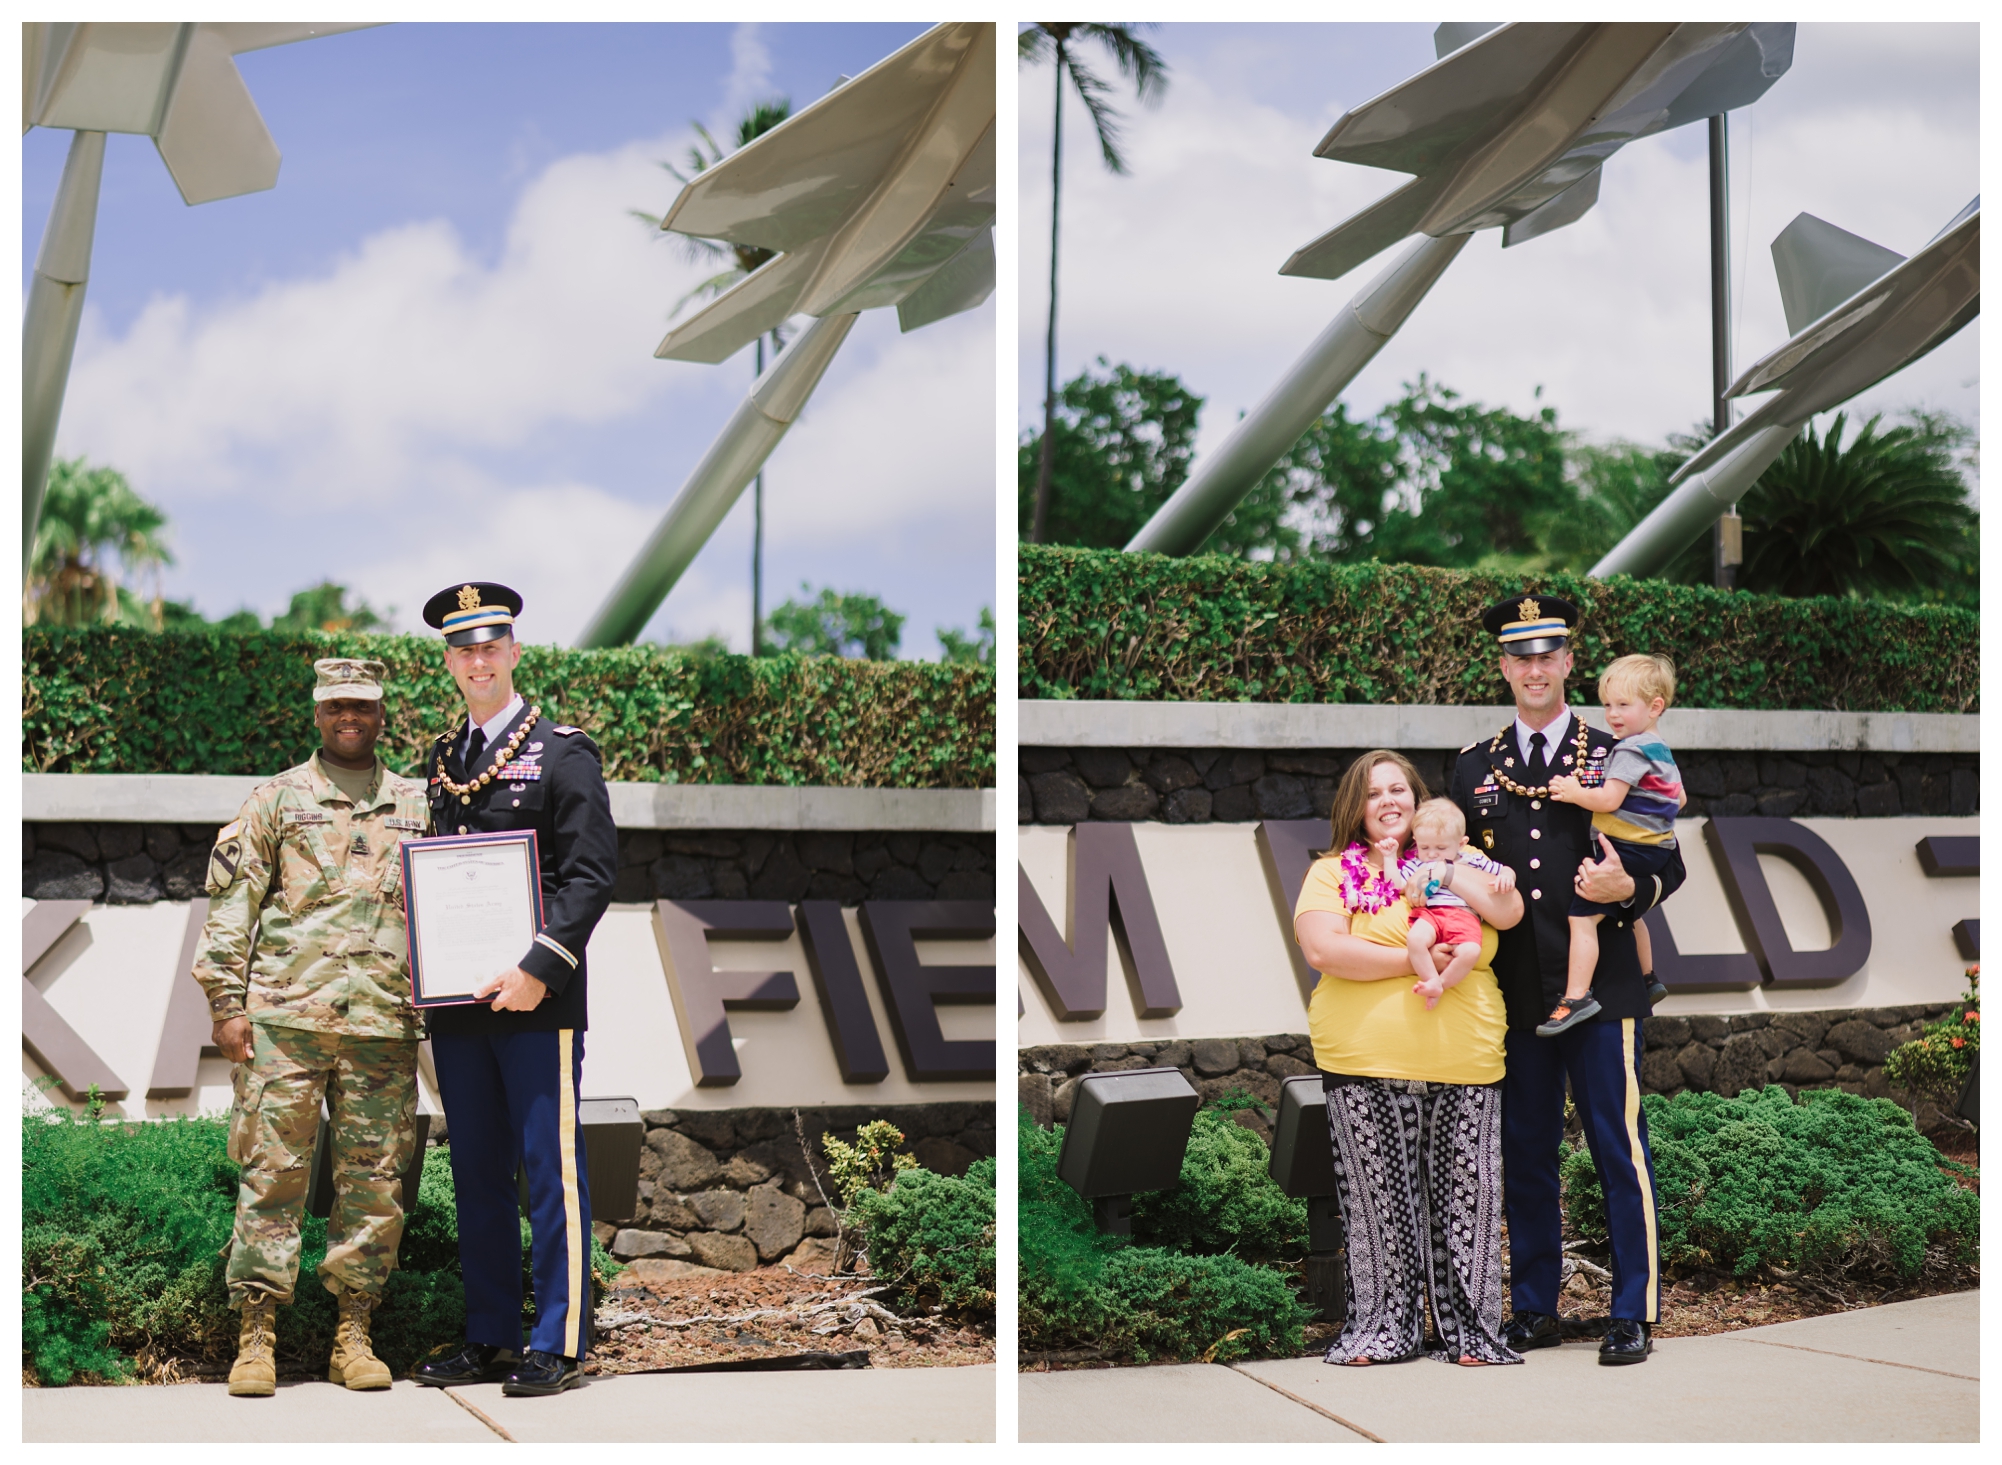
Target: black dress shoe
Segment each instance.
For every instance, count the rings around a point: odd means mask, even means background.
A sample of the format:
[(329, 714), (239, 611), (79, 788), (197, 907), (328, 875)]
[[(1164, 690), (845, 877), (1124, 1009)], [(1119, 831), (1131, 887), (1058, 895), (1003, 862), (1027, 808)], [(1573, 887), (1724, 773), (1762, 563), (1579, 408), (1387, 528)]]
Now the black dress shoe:
[(1503, 1331), (1503, 1341), (1512, 1351), (1521, 1352), (1539, 1348), (1558, 1346), (1562, 1341), (1561, 1329), (1557, 1317), (1535, 1312), (1518, 1312), (1512, 1316)]
[(1604, 1365), (1634, 1364), (1644, 1361), (1652, 1350), (1651, 1331), (1646, 1323), (1625, 1319), (1613, 1319), (1599, 1350), (1599, 1364)]
[(531, 1349), (502, 1384), (502, 1393), (509, 1396), (536, 1396), (557, 1394), (582, 1383), (580, 1361), (545, 1351)]
[(413, 1369), (411, 1376), (419, 1385), (446, 1387), (498, 1381), (506, 1378), (517, 1365), (517, 1357), (513, 1350), (501, 1346), (467, 1343), (451, 1354), (422, 1362)]

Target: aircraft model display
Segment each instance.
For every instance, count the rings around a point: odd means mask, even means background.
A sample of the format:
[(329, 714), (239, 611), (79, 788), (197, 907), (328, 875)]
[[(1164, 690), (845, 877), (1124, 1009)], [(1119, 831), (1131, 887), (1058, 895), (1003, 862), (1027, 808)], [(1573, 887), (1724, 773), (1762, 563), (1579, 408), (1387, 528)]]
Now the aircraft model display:
[(1125, 546), (1183, 556), (1195, 550), (1389, 339), (1475, 231), (1501, 227), (1505, 248), (1573, 223), (1594, 205), (1605, 160), (1628, 142), (1754, 102), (1792, 65), (1792, 23), (1597, 23), (1443, 24), (1434, 32), (1438, 63), (1342, 117), (1315, 150), (1315, 156), (1414, 173), (1414, 179), (1295, 252), (1280, 270), (1287, 275), (1334, 280), (1411, 233), (1425, 236), (1346, 307), (1254, 411)]
[(613, 646), (634, 641), (795, 420), (861, 311), (895, 305), (905, 332), (981, 305), (994, 289), (995, 27), (989, 22), (942, 23), (689, 182), (662, 221), (663, 229), (779, 253), (665, 338), (654, 354), (663, 359), (719, 363), (796, 314), (818, 317), (754, 386), (682, 488), (663, 519), (580, 637), (580, 647)]
[(75, 133), (36, 261), (23, 322), (23, 572), (28, 569), (89, 275), (107, 132), (150, 135), (185, 202), (190, 206), (275, 187), (281, 157), (233, 60), (235, 55), (364, 26), (332, 23), (30, 23), (23, 24), (23, 132), (35, 126), (72, 129)]
[(1803, 212), (1775, 239), (1772, 247), (1790, 339), (1747, 369), (1728, 389), (1732, 398), (1765, 392), (1774, 393), (1671, 475), (1672, 493), (1590, 570), (1591, 576), (1644, 575), (1660, 569), (1753, 485), (1813, 415), (1833, 409), (1944, 343), (1979, 313), (1980, 208), (1978, 196), (1909, 260)]

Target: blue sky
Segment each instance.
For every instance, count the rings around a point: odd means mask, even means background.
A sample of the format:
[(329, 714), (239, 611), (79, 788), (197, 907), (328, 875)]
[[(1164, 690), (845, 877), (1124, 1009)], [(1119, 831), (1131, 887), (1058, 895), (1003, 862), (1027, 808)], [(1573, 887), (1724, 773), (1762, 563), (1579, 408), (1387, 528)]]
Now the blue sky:
[[(1405, 181), (1405, 175), (1313, 158), (1313, 148), (1342, 113), (1433, 63), (1432, 23), (1364, 24), (1166, 23), (1147, 34), (1171, 68), (1163, 104), (1142, 108), (1119, 83), (1131, 176), (1107, 173), (1074, 93), (1066, 97), (1058, 374), (1067, 381), (1099, 357), (1174, 374), (1205, 398), (1196, 455), (1210, 453), (1344, 304), (1393, 257), (1388, 253), (1335, 283), (1278, 276), (1290, 252)], [(1607, 164), (1598, 207), (1571, 226), (1503, 253), (1497, 229), (1476, 237), (1398, 335), (1342, 395), (1359, 416), (1374, 411), (1423, 371), (1472, 399), (1526, 413), (1545, 402), (1587, 437), (1657, 443), (1710, 413), (1707, 139), (1699, 124), (1630, 144)], [(1756, 105), (1732, 116), (1734, 360), (1740, 370), (1787, 338), (1768, 247), (1802, 210), (1909, 256), (1979, 191), (1979, 33), (1973, 24), (1801, 24), (1793, 66)], [(1022, 73), (1018, 423), (1040, 426), (1050, 211), (1051, 71), (1047, 65)], [(1926, 358), (1864, 393), (1850, 413), (1943, 407), (1979, 428), (1979, 321)]]
[[(724, 135), (750, 103), (783, 93), (801, 108), (923, 31), (909, 25), (395, 25), (246, 54), (237, 62), (285, 159), (276, 190), (186, 208), (147, 138), (110, 138), (88, 303), (57, 450), (113, 464), (169, 513), (177, 559), (163, 588), (214, 616), (246, 604), (268, 615), (323, 577), (351, 585), (409, 629), (430, 592), (461, 577), (502, 579), (525, 594), (524, 638), (567, 642), (584, 623), (750, 384), (750, 351), (716, 367), (652, 360), (675, 303), (701, 273), (624, 211), (664, 212), (679, 186), (653, 163), (686, 152), (693, 118)], [(993, 304), (903, 337), (888, 310), (865, 315), (767, 471), (766, 607), (810, 583), (873, 592), (906, 616), (904, 655), (935, 657), (934, 626), (969, 627), (993, 597)], [(749, 649), (749, 492), (647, 630), (678, 641), (715, 633)], [(70, 134), (37, 129), (23, 139), (23, 285), (51, 204)]]

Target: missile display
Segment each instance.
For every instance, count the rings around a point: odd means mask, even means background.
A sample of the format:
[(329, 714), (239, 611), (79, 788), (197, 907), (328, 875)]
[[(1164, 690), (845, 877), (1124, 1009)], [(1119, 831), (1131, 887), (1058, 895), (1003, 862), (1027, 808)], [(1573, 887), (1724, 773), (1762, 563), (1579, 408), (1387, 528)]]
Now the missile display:
[(752, 388), (578, 640), (587, 649), (633, 642), (797, 418), (855, 319), (863, 310), (895, 306), (904, 332), (980, 306), (994, 287), (996, 40), (991, 22), (942, 23), (690, 181), (663, 219), (662, 229), (779, 252), (662, 340), (654, 355), (662, 359), (719, 363), (797, 314), (818, 318)]
[(23, 571), (29, 564), (89, 275), (107, 132), (150, 136), (185, 202), (190, 206), (272, 188), (277, 180), (281, 157), (232, 58), (240, 54), (364, 26), (334, 23), (30, 23), (23, 24), (23, 133), (35, 126), (73, 130), (75, 134), (30, 285), (23, 336)]
[(1813, 415), (1833, 409), (1938, 347), (1979, 313), (1979, 196), (1909, 260), (1804, 213), (1775, 239), (1772, 248), (1791, 339), (1747, 368), (1728, 390), (1732, 398), (1772, 391), (1771, 396), (1676, 470), (1671, 494), (1589, 571), (1594, 576), (1650, 574), (1666, 564), (1730, 505), (1738, 501)]
[[(1334, 280), (1411, 234), (1426, 236), (1345, 310), (1218, 451), (1210, 456), (1125, 547), (1180, 555), (1193, 553), (1392, 335), (1471, 233), (1501, 227), (1505, 248), (1573, 223), (1596, 203), (1603, 163), (1625, 143), (1754, 102), (1792, 65), (1793, 24), (1709, 23), (1594, 23), (1446, 24), (1434, 31), (1438, 63), (1343, 116), (1314, 150), (1319, 157), (1412, 173), (1415, 179), (1296, 251), (1280, 270), (1285, 275)], [(1393, 277), (1423, 285), (1399, 291), (1396, 316), (1371, 328), (1369, 304)]]

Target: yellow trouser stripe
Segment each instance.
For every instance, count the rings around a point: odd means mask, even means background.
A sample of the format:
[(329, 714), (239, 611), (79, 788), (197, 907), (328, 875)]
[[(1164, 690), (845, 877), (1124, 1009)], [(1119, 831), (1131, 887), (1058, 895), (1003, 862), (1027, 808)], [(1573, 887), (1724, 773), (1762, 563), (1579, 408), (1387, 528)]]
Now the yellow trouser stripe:
[(1641, 1096), (1638, 1073), (1639, 1056), (1637, 1023), (1632, 1018), (1622, 1021), (1622, 1063), (1625, 1087), (1624, 1117), (1632, 1160), (1640, 1192), (1646, 1234), (1648, 1277), (1645, 1321), (1651, 1324), (1658, 1321), (1659, 1293), (1656, 1210), (1650, 1171), (1640, 1132)]
[[(590, 1302), (585, 1275), (585, 1253), (577, 1179), (575, 1083), (573, 1030), (558, 1031), (560, 1074), (559, 1103), (559, 1151), (566, 1231), (568, 1290), (564, 1355), (573, 1359), (580, 1356), (581, 1322)], [(1650, 1206), (1650, 1231), (1653, 1223)]]

